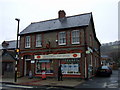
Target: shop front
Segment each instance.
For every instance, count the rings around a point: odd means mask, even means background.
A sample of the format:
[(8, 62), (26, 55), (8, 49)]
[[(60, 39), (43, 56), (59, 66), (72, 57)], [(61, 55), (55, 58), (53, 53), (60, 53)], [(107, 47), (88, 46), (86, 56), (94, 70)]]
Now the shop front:
[(36, 55), (34, 56), (35, 62), (35, 75), (37, 76), (41, 76), (42, 72), (45, 71), (47, 76), (53, 76), (53, 77), (57, 75), (59, 65), (62, 65), (61, 69), (62, 71), (63, 76), (65, 77), (72, 76), (70, 77), (75, 76), (79, 76), (80, 78), (81, 72), (80, 68), (81, 66), (81, 53), (69, 53), (65, 54), (56, 54), (40, 55)]

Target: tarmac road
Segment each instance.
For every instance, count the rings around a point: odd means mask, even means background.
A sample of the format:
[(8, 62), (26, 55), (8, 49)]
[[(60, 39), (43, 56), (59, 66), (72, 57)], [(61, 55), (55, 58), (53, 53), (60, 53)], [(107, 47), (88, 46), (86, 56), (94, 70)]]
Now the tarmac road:
[(113, 70), (113, 72), (111, 76), (109, 77), (94, 77), (91, 79), (90, 79), (87, 81), (81, 84), (76, 86), (76, 88), (120, 88), (119, 86), (120, 84), (120, 69), (118, 70)]
[[(20, 90), (30, 90), (28, 89), (33, 90), (35, 90), (36, 87), (37, 89), (38, 90), (38, 88), (41, 90), (75, 90), (73, 89), (77, 90), (81, 88), (87, 88), (85, 89), (90, 88), (96, 88), (107, 89), (114, 88), (112, 89), (116, 88), (118, 90), (118, 89), (120, 90), (120, 69), (118, 70), (113, 70), (113, 72), (111, 76), (109, 77), (93, 77), (93, 78), (83, 82), (83, 83), (80, 84), (72, 88), (71, 87), (67, 88), (69, 87), (63, 87), (49, 86), (50, 85), (46, 86), (42, 85), (43, 86), (34, 86), (26, 85), (12, 84), (8, 82), (9, 83), (2, 83), (2, 86), (1, 83), (0, 84), (0, 88), (2, 87), (2, 90), (17, 90), (15, 89)], [(66, 82), (67, 82), (67, 80), (63, 80)]]
[(1, 89), (0, 87), (0, 90), (2, 89), (3, 90), (73, 90), (73, 88), (69, 88), (59, 87), (45, 86), (25, 86), (21, 85), (7, 84), (2, 84), (2, 87), (0, 84)]

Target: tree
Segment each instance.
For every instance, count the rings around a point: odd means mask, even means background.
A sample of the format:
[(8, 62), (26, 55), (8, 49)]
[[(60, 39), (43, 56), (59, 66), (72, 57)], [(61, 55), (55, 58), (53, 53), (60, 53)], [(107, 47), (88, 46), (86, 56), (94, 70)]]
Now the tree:
[(111, 58), (114, 62), (119, 64), (120, 67), (120, 51), (114, 51), (110, 53), (109, 52), (109, 57), (111, 57)]

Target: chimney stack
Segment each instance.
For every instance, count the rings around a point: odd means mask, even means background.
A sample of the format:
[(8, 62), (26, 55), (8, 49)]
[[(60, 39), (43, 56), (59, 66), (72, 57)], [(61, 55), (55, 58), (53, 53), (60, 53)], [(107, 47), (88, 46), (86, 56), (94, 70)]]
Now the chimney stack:
[(67, 15), (66, 14), (64, 10), (60, 10), (58, 13), (58, 18), (63, 18)]

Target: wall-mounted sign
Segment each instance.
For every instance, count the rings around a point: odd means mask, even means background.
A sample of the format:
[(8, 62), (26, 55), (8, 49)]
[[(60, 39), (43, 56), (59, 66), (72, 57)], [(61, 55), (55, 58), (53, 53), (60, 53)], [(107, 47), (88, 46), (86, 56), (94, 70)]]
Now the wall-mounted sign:
[(93, 53), (93, 51), (90, 47), (86, 48), (88, 49), (86, 52), (86, 54)]
[(93, 50), (89, 47), (88, 46), (88, 52), (89, 50), (92, 54)]
[(81, 57), (81, 53), (69, 53), (67, 54), (55, 54), (41, 55), (36, 55), (35, 54), (34, 59), (60, 59), (73, 58), (80, 58)]

